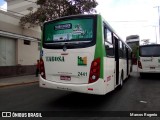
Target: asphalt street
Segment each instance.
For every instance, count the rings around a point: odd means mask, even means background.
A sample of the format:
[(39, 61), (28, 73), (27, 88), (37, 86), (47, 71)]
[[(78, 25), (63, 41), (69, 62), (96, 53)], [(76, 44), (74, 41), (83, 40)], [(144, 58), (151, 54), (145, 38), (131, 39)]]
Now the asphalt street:
[[(77, 93), (72, 92), (49, 89), (40, 88), (38, 84), (32, 84), (20, 86), (14, 86), (10, 87), (0, 88), (0, 111), (61, 111), (116, 111), (160, 111), (160, 78), (158, 75), (150, 74), (146, 76), (146, 78), (141, 79), (137, 73), (132, 73), (131, 77), (125, 81), (123, 88), (120, 90), (116, 90), (104, 96), (100, 96), (87, 94)], [(106, 119), (104, 118), (95, 117), (93, 118), (88, 118), (91, 119), (95, 119), (93, 120), (100, 119)], [(142, 119), (147, 120), (151, 118), (142, 118), (140, 120)], [(154, 118), (154, 120), (156, 120), (160, 119), (160, 118)], [(83, 118), (79, 118), (77, 119), (81, 119)], [(61, 118), (56, 118), (59, 119)], [(113, 118), (108, 118), (111, 119)]]

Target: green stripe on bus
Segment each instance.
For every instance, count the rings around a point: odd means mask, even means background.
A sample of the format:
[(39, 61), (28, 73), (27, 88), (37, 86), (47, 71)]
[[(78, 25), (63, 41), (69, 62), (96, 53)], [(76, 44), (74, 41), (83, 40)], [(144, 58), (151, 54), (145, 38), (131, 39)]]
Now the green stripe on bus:
[(100, 58), (100, 78), (102, 78), (103, 80), (104, 76), (104, 72), (103, 68), (104, 64), (104, 60), (103, 59), (105, 55), (105, 51), (103, 41), (102, 31), (103, 33), (102, 29), (103, 23), (102, 22), (102, 18), (99, 14), (97, 17), (97, 30), (96, 43), (95, 54), (94, 59), (99, 58)]

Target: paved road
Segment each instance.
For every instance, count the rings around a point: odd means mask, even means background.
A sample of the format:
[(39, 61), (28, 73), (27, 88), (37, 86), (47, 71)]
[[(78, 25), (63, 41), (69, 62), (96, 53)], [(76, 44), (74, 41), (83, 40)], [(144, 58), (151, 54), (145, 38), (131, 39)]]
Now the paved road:
[[(89, 94), (74, 93), (66, 91), (55, 90), (49, 89), (39, 88), (38, 84), (10, 87), (4, 88), (0, 88), (0, 111), (70, 111), (68, 110), (77, 111), (160, 111), (160, 77), (155, 77), (155, 75), (150, 75), (145, 78), (141, 79), (140, 79), (138, 74), (137, 73), (133, 73), (131, 77), (125, 82), (123, 88), (120, 90), (116, 90), (104, 96), (88, 95)], [(154, 118), (154, 120), (158, 120), (158, 118)], [(92, 118), (95, 119), (101, 119), (99, 118)], [(145, 118), (145, 120), (149, 119), (150, 118)], [(100, 118), (103, 119), (105, 118)]]

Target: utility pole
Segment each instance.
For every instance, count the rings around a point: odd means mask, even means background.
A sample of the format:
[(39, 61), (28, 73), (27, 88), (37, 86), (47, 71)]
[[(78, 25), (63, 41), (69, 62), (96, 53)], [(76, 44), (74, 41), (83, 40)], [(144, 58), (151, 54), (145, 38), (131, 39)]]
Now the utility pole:
[(156, 27), (158, 26), (151, 26), (154, 27), (155, 31), (155, 33), (156, 43), (156, 45), (158, 41), (157, 40), (157, 32)]
[(160, 41), (160, 6), (156, 6), (153, 8), (158, 8), (158, 12), (159, 20), (159, 43)]
[(156, 41), (156, 45), (157, 43), (157, 34), (156, 27), (155, 25), (155, 29)]

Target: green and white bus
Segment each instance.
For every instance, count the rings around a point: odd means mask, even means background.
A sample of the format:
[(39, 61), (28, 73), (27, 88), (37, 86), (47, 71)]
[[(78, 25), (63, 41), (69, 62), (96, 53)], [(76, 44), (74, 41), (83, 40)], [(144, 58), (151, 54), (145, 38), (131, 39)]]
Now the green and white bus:
[(81, 15), (69, 16), (60, 18), (44, 23), (43, 29), (42, 40), (42, 46), (40, 64), (40, 87), (57, 89), (78, 92), (92, 94), (96, 94), (103, 95), (113, 90), (117, 87), (123, 85), (123, 81), (129, 76), (132, 68), (131, 63), (131, 55), (132, 51), (130, 47), (124, 42), (118, 36), (106, 21), (102, 17), (101, 15), (96, 14), (92, 15)]
[(139, 47), (138, 66), (138, 72), (139, 72), (141, 77), (143, 77), (145, 73), (160, 73), (160, 45), (158, 44), (151, 44), (147, 45), (143, 45)]

